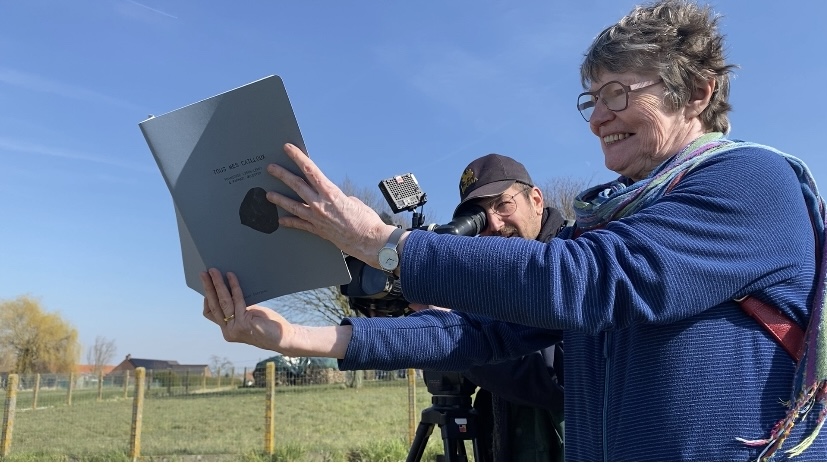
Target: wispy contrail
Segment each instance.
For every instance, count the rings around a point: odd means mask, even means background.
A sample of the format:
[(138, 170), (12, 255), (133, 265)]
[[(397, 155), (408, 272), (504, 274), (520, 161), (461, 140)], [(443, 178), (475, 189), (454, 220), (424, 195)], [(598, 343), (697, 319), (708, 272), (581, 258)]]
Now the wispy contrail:
[(133, 0), (126, 0), (126, 1), (135, 5), (138, 6), (142, 7), (149, 10), (167, 17), (175, 19), (179, 19), (178, 17), (160, 10), (145, 5)]
[(103, 157), (52, 147), (43, 146), (35, 143), (10, 139), (0, 136), (0, 155), (4, 151), (56, 157), (65, 159), (89, 162), (113, 166), (130, 170), (145, 172), (151, 171), (149, 163), (140, 165), (124, 161), (111, 157)]
[(38, 92), (42, 92), (54, 94), (67, 98), (79, 100), (88, 101), (112, 105), (132, 110), (145, 111), (141, 106), (91, 90), (76, 86), (66, 84), (40, 76), (12, 69), (4, 68), (0, 67), (0, 84), (6, 84)]

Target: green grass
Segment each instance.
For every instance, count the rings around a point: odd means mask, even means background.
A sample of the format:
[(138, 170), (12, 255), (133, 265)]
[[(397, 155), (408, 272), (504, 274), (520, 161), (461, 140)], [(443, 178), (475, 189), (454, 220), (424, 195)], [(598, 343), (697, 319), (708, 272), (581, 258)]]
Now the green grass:
[[(409, 449), (407, 381), (366, 382), (362, 389), (347, 389), (340, 385), (279, 387), (275, 397), (275, 454), (264, 454), (265, 408), (265, 392), (263, 388), (232, 389), (218, 393), (155, 397), (151, 395), (145, 399), (142, 418), (141, 461), (404, 461)], [(116, 389), (97, 402), (97, 392), (85, 396), (74, 393), (72, 406), (66, 406), (66, 393), (40, 393), (37, 410), (31, 410), (31, 397), (26, 400), (24, 391), (18, 395), (11, 450), (5, 461), (128, 461), (133, 399), (124, 399)], [(430, 396), (420, 379), (417, 385), (414, 427), (419, 423), (421, 411), (431, 405)], [(438, 426), (428, 441), (422, 461), (434, 461), (443, 445)]]

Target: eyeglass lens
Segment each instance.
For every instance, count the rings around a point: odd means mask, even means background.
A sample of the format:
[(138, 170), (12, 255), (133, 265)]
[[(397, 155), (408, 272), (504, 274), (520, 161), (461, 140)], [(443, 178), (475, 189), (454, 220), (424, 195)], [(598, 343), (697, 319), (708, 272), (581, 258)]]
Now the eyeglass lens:
[(516, 209), (516, 202), (514, 199), (514, 195), (511, 195), (496, 202), (492, 208), (495, 213), (503, 217), (513, 214)]
[(626, 108), (628, 95), (626, 88), (619, 82), (612, 81), (603, 86), (597, 91), (598, 95), (597, 97), (589, 93), (581, 94), (578, 99), (578, 109), (586, 121), (589, 121), (599, 98), (606, 105), (609, 110), (616, 111), (620, 111)]
[(517, 208), (515, 197), (522, 194), (533, 187), (527, 186), (515, 194), (504, 195), (494, 202), (491, 208), (494, 212), (501, 217), (505, 217), (509, 216), (515, 212)]

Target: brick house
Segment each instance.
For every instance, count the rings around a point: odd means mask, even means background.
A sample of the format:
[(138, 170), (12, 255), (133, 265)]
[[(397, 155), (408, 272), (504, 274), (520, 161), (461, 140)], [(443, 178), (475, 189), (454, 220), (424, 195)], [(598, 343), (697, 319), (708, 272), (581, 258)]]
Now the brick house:
[(117, 377), (122, 377), (124, 372), (129, 372), (129, 376), (134, 379), (134, 373), (136, 368), (144, 368), (147, 373), (158, 373), (171, 372), (181, 376), (185, 375), (196, 376), (212, 376), (208, 365), (204, 364), (180, 364), (176, 361), (132, 358), (129, 353), (122, 362), (116, 366), (109, 372), (108, 376)]

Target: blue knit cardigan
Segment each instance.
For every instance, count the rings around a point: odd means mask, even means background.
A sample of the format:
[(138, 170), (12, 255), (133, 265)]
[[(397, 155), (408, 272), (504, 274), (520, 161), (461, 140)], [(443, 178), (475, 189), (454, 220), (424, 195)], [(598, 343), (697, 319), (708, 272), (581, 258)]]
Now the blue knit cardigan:
[[(783, 158), (765, 149), (750, 147), (727, 151), (710, 158), (683, 177), (670, 193), (638, 212), (573, 239), (558, 238), (546, 244), (518, 239), (458, 237), (415, 231), (408, 238), (403, 252), (402, 287), (407, 300), (457, 309), (453, 312), (429, 311), (398, 319), (353, 319), (342, 322), (353, 325), (353, 336), (341, 365), (342, 369), (411, 367), (445, 371), (457, 371), (526, 354), (555, 342), (551, 329), (564, 329), (566, 378), (566, 461), (753, 461), (759, 452), (735, 438), (762, 438), (786, 412), (781, 402), (790, 396), (795, 363), (732, 299), (749, 294), (773, 305), (805, 327), (813, 297), (816, 264), (813, 230), (795, 174)], [(797, 460), (827, 461), (827, 435), (823, 435)], [(799, 427), (788, 441), (795, 445), (810, 427)]]

